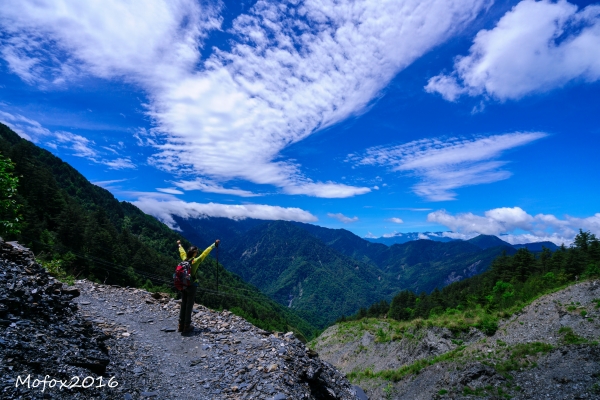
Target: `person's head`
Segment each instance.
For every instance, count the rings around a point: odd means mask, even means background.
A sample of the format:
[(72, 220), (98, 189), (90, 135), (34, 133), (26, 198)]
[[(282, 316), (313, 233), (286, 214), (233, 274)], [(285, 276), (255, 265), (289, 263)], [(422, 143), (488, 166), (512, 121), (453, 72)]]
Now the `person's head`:
[(188, 259), (192, 258), (196, 256), (198, 252), (198, 248), (196, 246), (192, 246), (188, 249), (187, 253), (187, 257)]

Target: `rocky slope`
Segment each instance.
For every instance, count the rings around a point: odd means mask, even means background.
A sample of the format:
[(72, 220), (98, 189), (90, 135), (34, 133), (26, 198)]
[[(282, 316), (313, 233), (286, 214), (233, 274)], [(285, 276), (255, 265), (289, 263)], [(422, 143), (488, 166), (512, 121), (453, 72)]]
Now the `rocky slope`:
[(311, 345), (323, 359), (331, 363), (350, 376), (365, 389), (370, 398), (409, 399), (451, 398), (456, 399), (468, 398), (563, 399), (585, 399), (600, 398), (600, 286), (599, 282), (582, 282), (555, 293), (541, 297), (517, 314), (501, 322), (498, 331), (489, 337), (473, 328), (468, 333), (454, 334), (447, 329), (434, 327), (415, 327), (403, 332), (394, 332), (394, 322), (382, 320), (371, 320), (339, 324), (329, 328)]
[[(85, 280), (77, 281), (74, 287), (68, 287), (53, 279), (34, 259), (33, 254), (17, 245), (0, 241), (0, 344), (1, 398), (87, 398), (117, 399), (159, 398), (164, 399), (360, 399), (361, 390), (351, 385), (342, 374), (311, 351), (291, 334), (265, 332), (227, 311), (216, 312), (198, 305), (194, 312), (195, 332), (185, 337), (175, 332), (179, 303), (165, 296), (136, 289), (96, 284)], [(49, 384), (40, 383), (45, 377)]]

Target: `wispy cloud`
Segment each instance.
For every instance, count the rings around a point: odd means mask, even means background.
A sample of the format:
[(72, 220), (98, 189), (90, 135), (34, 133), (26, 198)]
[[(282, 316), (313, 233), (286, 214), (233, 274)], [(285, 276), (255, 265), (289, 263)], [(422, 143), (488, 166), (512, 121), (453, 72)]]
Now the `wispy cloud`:
[(221, 182), (238, 179), (279, 187), (283, 193), (333, 198), (354, 196), (370, 192), (370, 188), (314, 180), (303, 173), (300, 165), (280, 158), (280, 152), (288, 146), (362, 111), (397, 73), (422, 55), (454, 34), (492, 2), (488, 0), (385, 0), (374, 2), (339, 1), (335, 0), (295, 2), (260, 1), (233, 21), (229, 50), (217, 49), (202, 62), (200, 52), (209, 31), (220, 27), (219, 6), (210, 7), (191, 0), (154, 0), (152, 4), (111, 0), (102, 2), (13, 2), (0, 10), (0, 21), (10, 40), (4, 41), (0, 50), (14, 72), (29, 82), (61, 78), (65, 81), (84, 74), (135, 82), (149, 93), (148, 113), (155, 124), (155, 139), (138, 134), (139, 142), (158, 149), (150, 162), (164, 170), (209, 178)]
[(400, 218), (394, 217), (393, 218), (389, 218), (388, 221), (398, 224), (401, 224), (405, 222)]
[(404, 208), (384, 208), (387, 210), (397, 210), (410, 211), (419, 212), (428, 211), (432, 211), (432, 208), (415, 208), (408, 207)]
[(389, 233), (385, 233), (381, 236), (384, 238), (390, 238), (398, 236), (402, 236), (402, 234), (395, 231)]
[(454, 189), (467, 186), (496, 182), (510, 177), (511, 172), (501, 169), (507, 162), (496, 160), (504, 151), (533, 142), (548, 135), (538, 132), (516, 132), (500, 135), (476, 137), (472, 138), (426, 139), (411, 142), (398, 146), (369, 148), (363, 155), (350, 154), (347, 159), (361, 165), (379, 165), (388, 167), (395, 171), (412, 174), (420, 180), (413, 188), (416, 194), (431, 201), (453, 200), (456, 196)]
[(441, 74), (430, 79), (424, 90), (431, 92), (438, 92), (447, 100), (454, 101), (464, 93), (473, 96), (485, 94), (501, 100), (518, 99), (531, 93), (548, 91), (576, 80), (592, 82), (600, 80), (600, 64), (597, 56), (600, 52), (600, 6), (595, 4), (578, 11), (576, 6), (563, 0), (553, 2), (545, 0), (540, 1), (524, 0), (504, 15), (493, 29), (479, 31), (467, 56), (457, 58), (453, 72), (448, 75)]
[(476, 215), (472, 213), (462, 213), (453, 215), (444, 210), (439, 210), (429, 214), (427, 220), (448, 227), (453, 232), (445, 232), (444, 236), (460, 239), (467, 239), (482, 234), (501, 236), (503, 240), (513, 244), (546, 241), (550, 241), (558, 245), (563, 243), (571, 244), (579, 229), (588, 230), (595, 234), (600, 236), (600, 212), (588, 218), (579, 218), (568, 216), (560, 219), (550, 214), (544, 214), (530, 215), (519, 207), (504, 207), (488, 210), (482, 215)]
[(156, 188), (157, 191), (168, 194), (175, 195), (181, 195), (185, 193), (181, 191), (174, 188)]
[(108, 190), (108, 189), (112, 189), (114, 184), (116, 183), (120, 183), (129, 180), (127, 179), (116, 179), (116, 180), (96, 181), (91, 181), (92, 184), (99, 186)]
[(222, 217), (238, 220), (249, 218), (269, 220), (282, 220), (304, 222), (313, 222), (318, 219), (309, 212), (298, 208), (287, 208), (276, 206), (257, 204), (231, 205), (212, 203), (206, 203), (186, 202), (175, 199), (171, 199), (161, 200), (156, 198), (155, 194), (148, 193), (132, 203), (138, 207), (146, 213), (152, 215), (173, 229), (179, 229), (173, 217), (174, 216), (185, 218)]
[(355, 216), (351, 218), (346, 216), (341, 213), (328, 213), (327, 216), (334, 219), (346, 224), (358, 221), (359, 218)]
[(107, 165), (111, 169), (119, 170), (120, 169), (137, 169), (136, 165), (133, 163), (129, 157), (122, 157), (124, 158), (119, 158), (111, 160), (101, 159), (102, 160), (90, 159), (97, 163)]
[(205, 179), (197, 178), (196, 179), (187, 181), (183, 180), (181, 181), (171, 182), (176, 186), (182, 189), (187, 191), (198, 190), (203, 192), (234, 195), (244, 197), (252, 197), (261, 196), (261, 195), (249, 191), (236, 188), (226, 188), (214, 182)]
[(38, 122), (18, 114), (13, 114), (0, 111), (0, 120), (12, 129), (23, 138), (36, 143), (41, 143), (53, 149), (60, 148), (70, 150), (70, 154), (74, 156), (85, 158), (95, 163), (106, 165), (111, 169), (135, 169), (136, 167), (128, 156), (114, 159), (108, 159), (103, 156), (100, 151), (96, 149), (96, 144), (92, 141), (82, 136), (65, 131), (51, 131), (43, 126)]

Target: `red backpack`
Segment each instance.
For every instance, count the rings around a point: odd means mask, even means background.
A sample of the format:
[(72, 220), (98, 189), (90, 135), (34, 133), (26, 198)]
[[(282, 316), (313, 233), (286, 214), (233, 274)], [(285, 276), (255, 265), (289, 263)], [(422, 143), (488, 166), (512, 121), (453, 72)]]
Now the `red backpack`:
[(181, 291), (187, 287), (191, 286), (191, 263), (186, 260), (179, 263), (173, 276), (174, 280), (174, 285), (176, 289)]

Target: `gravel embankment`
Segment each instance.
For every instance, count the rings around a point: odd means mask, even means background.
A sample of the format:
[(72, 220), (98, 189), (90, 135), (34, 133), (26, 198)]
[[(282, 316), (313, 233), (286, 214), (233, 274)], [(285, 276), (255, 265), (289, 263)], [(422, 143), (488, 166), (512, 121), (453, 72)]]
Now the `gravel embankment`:
[[(600, 339), (600, 283), (592, 281), (577, 284), (560, 291), (542, 297), (508, 319), (501, 322), (495, 335), (488, 337), (473, 329), (467, 334), (454, 335), (446, 329), (436, 328), (423, 329), (412, 332), (412, 336), (394, 342), (378, 343), (370, 332), (353, 332), (342, 326), (331, 327), (318, 339), (315, 348), (324, 360), (330, 362), (345, 373), (369, 367), (376, 371), (397, 369), (421, 359), (433, 357), (464, 346), (464, 350), (453, 360), (438, 363), (424, 369), (417, 375), (410, 375), (397, 382), (374, 379), (359, 381), (370, 398), (409, 399), (452, 398), (503, 398), (508, 395), (515, 399), (600, 399), (600, 347), (597, 343)], [(552, 346), (550, 351), (518, 358), (520, 365), (508, 371), (510, 377), (502, 373), (506, 363), (511, 361), (512, 351), (520, 345), (538, 342)]]

